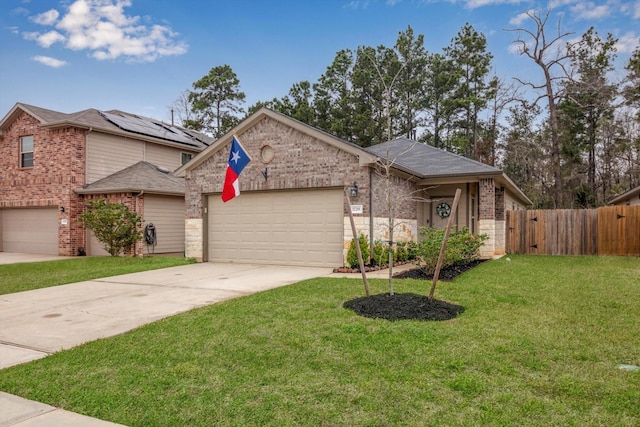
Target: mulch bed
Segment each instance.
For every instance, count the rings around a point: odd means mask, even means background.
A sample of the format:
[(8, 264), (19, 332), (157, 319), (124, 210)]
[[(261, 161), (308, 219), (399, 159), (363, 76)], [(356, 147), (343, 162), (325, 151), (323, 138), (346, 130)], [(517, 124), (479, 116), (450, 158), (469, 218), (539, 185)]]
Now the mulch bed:
[(444, 301), (435, 299), (430, 302), (428, 296), (411, 293), (398, 293), (393, 295), (385, 294), (380, 294), (357, 298), (344, 303), (342, 307), (352, 310), (362, 316), (372, 318), (379, 318), (389, 320), (418, 320), (427, 321), (448, 320), (456, 317), (464, 311), (464, 307)]
[[(485, 262), (485, 260), (477, 260), (464, 263), (456, 264), (441, 270), (439, 276), (439, 280), (446, 281), (451, 281), (461, 274)], [(393, 275), (393, 278), (401, 279), (406, 278), (429, 280), (433, 280), (433, 275), (428, 275), (418, 268), (415, 268), (404, 272)]]
[[(393, 321), (402, 320), (439, 321), (452, 319), (464, 312), (464, 307), (445, 301), (434, 299), (430, 302), (427, 295), (422, 295), (411, 293), (398, 293), (390, 295), (386, 293), (357, 298), (344, 303), (343, 307), (352, 310), (359, 315), (370, 318), (379, 318)], [(449, 281), (485, 261), (478, 260), (468, 263), (455, 265), (440, 271), (439, 279)], [(393, 275), (394, 279), (408, 278), (429, 280), (433, 279), (433, 275), (427, 275), (421, 270), (417, 268)]]

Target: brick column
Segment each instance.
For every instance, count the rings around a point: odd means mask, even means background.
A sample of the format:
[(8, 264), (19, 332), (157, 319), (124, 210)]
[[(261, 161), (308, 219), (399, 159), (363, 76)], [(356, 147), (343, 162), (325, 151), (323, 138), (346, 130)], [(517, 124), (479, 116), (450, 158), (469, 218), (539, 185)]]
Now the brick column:
[(494, 178), (487, 178), (485, 179), (480, 179), (479, 186), (479, 215), (478, 228), (479, 234), (486, 234), (488, 238), (480, 249), (480, 254), (482, 258), (489, 258), (494, 255), (496, 238), (496, 199)]
[(506, 251), (506, 228), (505, 213), (506, 209), (505, 190), (504, 187), (495, 188), (495, 236), (494, 255), (503, 255)]

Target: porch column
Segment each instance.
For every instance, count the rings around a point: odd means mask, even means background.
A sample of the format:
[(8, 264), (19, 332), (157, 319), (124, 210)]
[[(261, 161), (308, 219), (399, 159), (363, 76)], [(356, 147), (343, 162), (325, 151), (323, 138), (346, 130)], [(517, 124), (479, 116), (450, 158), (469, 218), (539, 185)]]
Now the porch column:
[(486, 234), (488, 238), (480, 249), (480, 256), (483, 258), (489, 258), (494, 255), (496, 239), (496, 200), (494, 178), (485, 178), (479, 180), (479, 213), (478, 230), (479, 234)]
[(505, 211), (506, 209), (505, 192), (504, 186), (499, 188), (495, 188), (495, 238), (494, 255), (501, 255), (505, 254), (506, 248), (506, 222)]

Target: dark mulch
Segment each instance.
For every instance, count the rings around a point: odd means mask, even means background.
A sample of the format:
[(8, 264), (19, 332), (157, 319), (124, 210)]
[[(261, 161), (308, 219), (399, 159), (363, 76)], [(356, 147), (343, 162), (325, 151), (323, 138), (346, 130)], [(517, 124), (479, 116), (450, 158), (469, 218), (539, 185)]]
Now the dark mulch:
[[(439, 280), (446, 281), (451, 281), (461, 274), (483, 263), (486, 260), (477, 260), (464, 263), (456, 264), (441, 270), (439, 276)], [(418, 268), (399, 273), (392, 276), (399, 279), (408, 278), (429, 280), (434, 278), (432, 274), (428, 275)]]
[[(428, 296), (410, 293), (394, 294), (381, 294), (358, 298), (345, 302), (342, 307), (352, 310), (362, 316), (372, 318), (380, 318), (388, 320), (419, 320), (426, 321), (449, 320), (455, 318), (465, 310), (462, 306), (436, 299), (429, 301)], [(459, 264), (440, 270), (439, 280), (448, 281), (484, 262), (483, 259), (466, 263)], [(418, 268), (396, 274), (392, 277), (400, 279), (408, 278), (429, 280), (433, 279), (433, 275), (428, 275)]]
[(411, 293), (401, 293), (392, 295), (386, 294), (380, 294), (357, 298), (344, 303), (342, 307), (352, 310), (362, 316), (372, 318), (380, 318), (388, 320), (420, 320), (424, 321), (447, 320), (454, 318), (464, 311), (464, 307), (444, 301), (435, 299), (430, 302), (428, 296)]

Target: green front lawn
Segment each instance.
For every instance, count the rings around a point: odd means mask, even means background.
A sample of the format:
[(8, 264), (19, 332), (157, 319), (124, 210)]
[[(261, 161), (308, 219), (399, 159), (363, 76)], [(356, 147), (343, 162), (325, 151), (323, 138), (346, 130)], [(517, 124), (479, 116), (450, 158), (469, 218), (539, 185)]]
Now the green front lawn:
[[(640, 420), (640, 373), (618, 369), (619, 364), (640, 365), (640, 258), (513, 256), (482, 264), (451, 283), (440, 282), (435, 296), (463, 305), (467, 310), (459, 317), (447, 322), (389, 321), (362, 318), (341, 306), (345, 301), (364, 294), (360, 280), (320, 278), (202, 308), (169, 318), (114, 338), (97, 341), (34, 362), (0, 371), (0, 390), (92, 416), (132, 426), (265, 426), (400, 426), (513, 426), (631, 426)], [(430, 282), (395, 280), (396, 292), (428, 293)], [(386, 280), (371, 280), (373, 293), (386, 292)]]
[(131, 257), (106, 257), (81, 257), (61, 260), (0, 265), (0, 295), (42, 288), (124, 274), (163, 268), (188, 264), (195, 261), (181, 257), (162, 257), (164, 256), (139, 258)]

